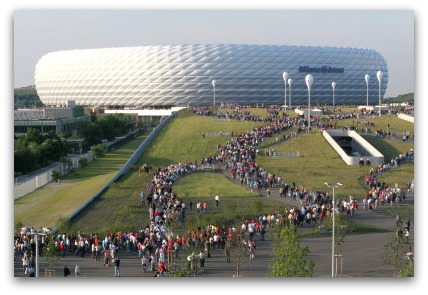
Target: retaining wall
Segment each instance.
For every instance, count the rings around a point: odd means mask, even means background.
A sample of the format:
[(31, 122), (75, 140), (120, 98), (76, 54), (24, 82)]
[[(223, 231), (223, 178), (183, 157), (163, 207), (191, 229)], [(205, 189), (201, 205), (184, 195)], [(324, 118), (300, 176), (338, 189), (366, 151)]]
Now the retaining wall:
[(362, 156), (349, 156), (336, 142), (333, 137), (347, 136), (352, 138), (368, 151), (372, 155), (368, 156), (364, 156), (364, 161), (368, 159), (372, 165), (378, 165), (384, 162), (384, 156), (378, 151), (369, 143), (356, 132), (349, 130), (327, 130), (323, 132), (323, 136), (327, 141), (345, 162), (348, 165), (359, 165), (359, 161)]
[(398, 114), (398, 118), (405, 120), (409, 122), (414, 123), (414, 118), (415, 117), (404, 114), (400, 113), (402, 114)]
[(127, 173), (135, 162), (136, 162), (151, 143), (156, 136), (161, 130), (170, 120), (176, 116), (178, 112), (173, 112), (172, 114), (161, 121), (158, 125), (149, 135), (137, 149), (134, 153), (125, 164), (113, 178), (96, 193), (85, 203), (67, 218), (71, 219), (83, 210), (87, 206), (96, 198), (101, 195), (104, 191), (108, 189), (110, 185), (116, 181), (123, 175)]

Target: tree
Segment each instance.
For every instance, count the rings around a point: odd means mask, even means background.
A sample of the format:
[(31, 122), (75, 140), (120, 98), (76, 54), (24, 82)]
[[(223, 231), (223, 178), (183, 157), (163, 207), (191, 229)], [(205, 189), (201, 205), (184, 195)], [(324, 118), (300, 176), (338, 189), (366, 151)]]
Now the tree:
[(307, 263), (306, 258), (309, 252), (308, 247), (301, 247), (297, 237), (296, 229), (294, 225), (287, 225), (289, 226), (279, 227), (274, 230), (273, 237), (274, 263), (270, 266), (270, 270), (267, 276), (276, 277), (304, 277), (313, 275), (314, 261)]
[(106, 152), (107, 152), (107, 147), (103, 144), (98, 144), (94, 146), (90, 149), (94, 152), (96, 158), (100, 158), (104, 157)]
[(59, 183), (59, 182), (62, 178), (62, 175), (60, 171), (56, 170), (52, 170), (51, 175), (54, 180)]
[[(345, 245), (345, 232), (346, 231), (342, 230), (342, 225), (344, 225), (344, 219), (343, 214), (339, 213), (338, 215), (336, 212), (335, 219), (335, 255), (339, 255), (342, 254), (343, 248), (344, 243)], [(331, 214), (325, 221), (326, 230), (332, 230), (332, 221), (333, 219)]]
[(52, 236), (52, 238), (47, 242), (43, 250), (43, 256), (48, 266), (48, 269), (46, 270), (46, 274), (53, 270), (53, 267), (55, 264), (60, 258), (59, 251), (59, 247), (55, 245), (55, 241)]
[(87, 158), (83, 157), (79, 159), (79, 163), (81, 167), (81, 168), (85, 168), (88, 164), (88, 162)]
[(394, 267), (394, 276), (398, 276), (401, 271), (409, 267), (409, 261), (406, 257), (407, 252), (411, 251), (411, 246), (407, 243), (406, 238), (402, 233), (401, 228), (397, 226), (397, 231), (387, 242), (384, 246), (382, 251), (381, 258), (383, 263), (390, 266)]
[(243, 243), (243, 241), (240, 236), (239, 236), (234, 233), (233, 233), (232, 237), (227, 241), (226, 248), (230, 247), (230, 257), (231, 263), (235, 264), (236, 270), (236, 274), (235, 272), (234, 277), (240, 277), (243, 275), (239, 272), (241, 268), (244, 263), (244, 259), (248, 254), (248, 249)]

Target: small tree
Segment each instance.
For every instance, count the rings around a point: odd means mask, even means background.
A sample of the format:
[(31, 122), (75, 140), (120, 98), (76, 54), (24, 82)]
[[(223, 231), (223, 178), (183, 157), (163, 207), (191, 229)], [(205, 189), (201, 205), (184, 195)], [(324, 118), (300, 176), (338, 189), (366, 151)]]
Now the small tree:
[(59, 251), (59, 247), (55, 245), (55, 242), (53, 238), (50, 238), (43, 250), (43, 255), (48, 266), (48, 269), (46, 270), (50, 271), (53, 270), (53, 267), (55, 264), (60, 258)]
[(239, 236), (234, 233), (231, 238), (227, 242), (227, 243), (226, 247), (230, 247), (230, 257), (231, 262), (235, 265), (236, 269), (235, 277), (239, 277), (243, 275), (240, 272), (240, 270), (245, 261), (244, 260), (245, 256), (249, 255), (248, 254), (248, 249), (244, 246), (243, 241)]
[[(344, 225), (344, 218), (342, 214), (336, 214), (335, 217), (335, 255), (339, 255), (342, 254), (343, 248), (344, 243), (345, 245), (345, 233), (343, 229), (342, 231), (342, 225)], [(332, 230), (332, 215), (331, 215), (325, 219), (325, 225), (327, 230)]]
[(408, 261), (406, 257), (406, 253), (412, 250), (410, 246), (406, 241), (406, 237), (399, 230), (402, 228), (397, 228), (397, 232), (392, 236), (384, 246), (382, 251), (381, 258), (383, 263), (390, 266), (394, 267), (394, 276), (398, 276), (401, 270), (405, 269), (408, 265)]
[(83, 157), (79, 159), (79, 164), (81, 168), (85, 168), (88, 164), (88, 162), (87, 158)]
[(270, 270), (267, 276), (276, 277), (304, 277), (313, 275), (314, 262), (310, 261), (308, 265), (306, 258), (309, 252), (308, 247), (301, 247), (297, 237), (296, 229), (294, 225), (287, 226), (275, 229), (273, 236), (273, 240), (274, 244), (273, 248), (275, 259), (274, 264), (270, 266)]
[(60, 171), (56, 170), (52, 170), (51, 175), (54, 180), (59, 183), (59, 182), (62, 178), (62, 175)]
[(90, 149), (94, 152), (96, 158), (100, 158), (104, 157), (106, 152), (107, 152), (107, 147), (103, 144), (98, 144), (94, 146)]
[(398, 274), (399, 277), (414, 277), (414, 262), (412, 261), (408, 261), (410, 262), (401, 269), (400, 270)]

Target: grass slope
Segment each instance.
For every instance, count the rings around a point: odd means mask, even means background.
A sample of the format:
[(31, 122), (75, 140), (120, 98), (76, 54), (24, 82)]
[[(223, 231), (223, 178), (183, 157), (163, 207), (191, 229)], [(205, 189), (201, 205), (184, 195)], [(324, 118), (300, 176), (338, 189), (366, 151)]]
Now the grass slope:
[(26, 226), (33, 226), (35, 228), (49, 226), (54, 228), (59, 217), (65, 217), (71, 214), (88, 200), (106, 184), (120, 169), (126, 162), (135, 150), (147, 136), (145, 135), (140, 135), (115, 151), (106, 154), (106, 157), (95, 160), (89, 163), (87, 167), (76, 169), (78, 176), (70, 175), (66, 175), (60, 184), (52, 182), (19, 199), (14, 202), (14, 222), (21, 221)]
[(223, 145), (232, 138), (227, 136), (217, 137), (202, 137), (207, 132), (218, 132), (222, 131), (231, 133), (232, 131), (245, 132), (255, 127), (260, 125), (260, 123), (254, 122), (243, 122), (239, 121), (221, 122), (214, 121), (209, 117), (203, 117), (189, 114), (187, 111), (183, 111), (170, 123), (165, 126), (144, 154), (138, 164), (147, 163), (156, 167), (165, 167), (173, 163), (184, 162), (192, 162), (196, 160), (199, 161), (206, 156), (213, 155), (217, 152), (216, 148), (217, 144)]

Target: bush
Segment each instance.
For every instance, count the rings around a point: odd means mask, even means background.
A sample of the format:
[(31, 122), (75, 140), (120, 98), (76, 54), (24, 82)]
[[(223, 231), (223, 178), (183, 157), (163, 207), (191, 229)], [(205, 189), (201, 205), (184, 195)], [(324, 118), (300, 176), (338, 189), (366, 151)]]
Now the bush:
[(85, 168), (88, 164), (88, 162), (87, 158), (83, 157), (79, 159), (79, 164), (81, 168)]
[(107, 152), (107, 147), (103, 144), (98, 144), (94, 146), (90, 149), (94, 152), (96, 158), (100, 158), (104, 157), (106, 152)]
[(51, 175), (56, 182), (57, 182), (62, 179), (62, 175), (60, 171), (56, 170), (52, 170)]

